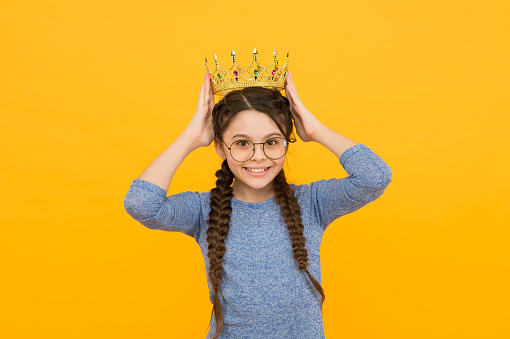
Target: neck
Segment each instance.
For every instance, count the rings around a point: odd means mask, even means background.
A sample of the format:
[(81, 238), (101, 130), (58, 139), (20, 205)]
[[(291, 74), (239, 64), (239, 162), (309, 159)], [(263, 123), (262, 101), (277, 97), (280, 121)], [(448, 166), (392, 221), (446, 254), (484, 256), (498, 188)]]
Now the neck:
[(233, 187), (233, 195), (235, 199), (240, 200), (245, 202), (254, 203), (260, 202), (271, 198), (275, 196), (274, 190), (274, 186), (273, 182), (265, 187), (257, 189), (245, 185), (239, 180), (234, 180)]

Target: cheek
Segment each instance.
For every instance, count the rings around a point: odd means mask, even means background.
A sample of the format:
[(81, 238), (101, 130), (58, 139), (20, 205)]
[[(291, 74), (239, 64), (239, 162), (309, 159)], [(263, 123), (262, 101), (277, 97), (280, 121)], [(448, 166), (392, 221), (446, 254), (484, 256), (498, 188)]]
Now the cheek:
[(240, 163), (239, 163), (234, 160), (229, 156), (227, 156), (227, 162), (231, 171), (235, 171), (238, 168)]
[(282, 168), (284, 166), (286, 157), (284, 155), (284, 157), (275, 161), (275, 163), (278, 167)]

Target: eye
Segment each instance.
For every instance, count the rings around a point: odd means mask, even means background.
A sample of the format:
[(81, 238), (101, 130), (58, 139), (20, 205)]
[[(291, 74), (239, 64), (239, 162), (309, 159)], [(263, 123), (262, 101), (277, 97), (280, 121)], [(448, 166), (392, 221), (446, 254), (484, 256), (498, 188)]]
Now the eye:
[(265, 144), (268, 146), (275, 146), (279, 144), (281, 142), (277, 139), (270, 139), (266, 140)]
[(250, 142), (247, 140), (239, 140), (235, 142), (234, 141), (234, 145), (238, 146), (239, 147), (246, 147), (250, 146)]

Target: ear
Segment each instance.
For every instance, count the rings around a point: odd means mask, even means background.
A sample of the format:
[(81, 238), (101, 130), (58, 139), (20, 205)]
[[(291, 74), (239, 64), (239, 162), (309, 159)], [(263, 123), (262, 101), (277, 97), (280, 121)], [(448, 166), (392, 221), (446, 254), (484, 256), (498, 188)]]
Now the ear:
[(216, 138), (214, 140), (214, 144), (216, 152), (222, 159), (223, 160), (225, 160), (226, 159), (225, 146), (221, 141)]

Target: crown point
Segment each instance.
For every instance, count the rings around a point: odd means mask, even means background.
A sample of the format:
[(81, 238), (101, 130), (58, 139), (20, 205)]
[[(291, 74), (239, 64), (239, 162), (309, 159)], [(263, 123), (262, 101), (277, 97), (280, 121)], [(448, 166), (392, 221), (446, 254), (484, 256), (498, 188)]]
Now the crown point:
[[(266, 67), (259, 64), (258, 59), (258, 52), (256, 48), (253, 51), (253, 61), (251, 65), (247, 67), (242, 67), (236, 63), (236, 52), (231, 49), (232, 61), (232, 65), (227, 69), (223, 70), (219, 64), (216, 53), (214, 53), (214, 62), (216, 66), (213, 72), (210, 68), (207, 57), (205, 57), (205, 67), (210, 77), (212, 90), (215, 95), (226, 95), (229, 91), (247, 87), (254, 87), (259, 86), (283, 89), (286, 82), (286, 76), (291, 74), (288, 70), (288, 58), (290, 53), (287, 51), (287, 59), (283, 68), (278, 67), (277, 50), (275, 47), (273, 54), (273, 61), (271, 65)], [(247, 77), (242, 74), (248, 74)], [(237, 64), (237, 69), (235, 70)]]

